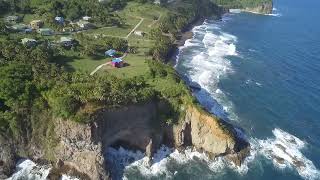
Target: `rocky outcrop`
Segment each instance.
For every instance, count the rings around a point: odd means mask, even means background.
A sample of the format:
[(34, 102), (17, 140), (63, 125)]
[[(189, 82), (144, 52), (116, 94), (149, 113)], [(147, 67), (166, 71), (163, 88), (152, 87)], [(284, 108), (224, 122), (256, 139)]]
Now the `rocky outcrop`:
[(15, 153), (12, 142), (11, 141), (4, 137), (3, 138), (0, 134), (0, 179), (5, 179), (12, 173), (13, 169), (15, 166)]
[(273, 2), (271, 1), (269, 2), (265, 2), (260, 5), (259, 5), (255, 7), (247, 7), (241, 10), (244, 11), (253, 13), (264, 14), (271, 14), (273, 9)]
[(108, 179), (108, 174), (104, 165), (104, 158), (101, 144), (93, 139), (92, 134), (92, 126), (88, 124), (87, 125), (76, 123), (76, 122), (57, 119), (55, 123), (55, 131), (59, 142), (55, 149), (55, 157), (58, 161), (57, 166), (60, 167), (64, 167), (68, 166), (74, 169), (80, 173), (84, 173), (91, 179)]
[(159, 118), (158, 110), (162, 103), (151, 102), (143, 105), (135, 105), (114, 109), (105, 109), (96, 114), (96, 119), (93, 123), (85, 125), (69, 121), (57, 120), (56, 125), (56, 133), (59, 139), (59, 144), (56, 148), (56, 158), (64, 164), (74, 168), (78, 171), (86, 174), (92, 179), (105, 179), (109, 177), (109, 173), (106, 171), (108, 164), (105, 162), (103, 154), (106, 147), (111, 146), (123, 146), (130, 149), (138, 149), (144, 151), (150, 159), (155, 151), (163, 144), (177, 148), (183, 148), (187, 146), (193, 146), (198, 149), (207, 152), (211, 157), (220, 156), (226, 156), (236, 164), (240, 165), (249, 152), (249, 144), (242, 139), (237, 137), (237, 133), (231, 125), (211, 115), (199, 107), (191, 105), (185, 110), (185, 114), (176, 125), (164, 126), (155, 128), (153, 125)]
[[(150, 159), (150, 164), (154, 152), (163, 144), (179, 149), (189, 146), (193, 146), (199, 150), (205, 151), (213, 157), (220, 156), (226, 156), (236, 164), (240, 165), (249, 152), (249, 144), (237, 136), (237, 133), (231, 125), (213, 116), (195, 105), (191, 105), (185, 108), (185, 113), (181, 116), (178, 124), (173, 125), (161, 124), (158, 123), (162, 121), (159, 109), (167, 108), (164, 103), (156, 102), (152, 102), (140, 105), (133, 105), (125, 107), (112, 109), (104, 109), (95, 115), (95, 119), (92, 123), (86, 124), (82, 124), (69, 120), (55, 119), (54, 124), (57, 144), (53, 151), (54, 159), (57, 160), (49, 177), (58, 177), (62, 174), (68, 174), (77, 175), (85, 179), (108, 179), (111, 177), (108, 171), (108, 165), (104, 158), (105, 148), (111, 146), (123, 146), (130, 149), (138, 149), (144, 151)], [(6, 162), (15, 162), (9, 160), (14, 158), (10, 156), (10, 145), (0, 146), (0, 167), (4, 168), (3, 163), (10, 165)]]
[(229, 124), (211, 115), (198, 107), (193, 106), (189, 106), (186, 111), (184, 119), (180, 124), (173, 127), (173, 139), (176, 147), (187, 146), (191, 145), (200, 150), (207, 152), (212, 157), (224, 155), (228, 155), (232, 156), (231, 160), (240, 165), (243, 160), (249, 152), (249, 144), (245, 140), (238, 137), (235, 129)]

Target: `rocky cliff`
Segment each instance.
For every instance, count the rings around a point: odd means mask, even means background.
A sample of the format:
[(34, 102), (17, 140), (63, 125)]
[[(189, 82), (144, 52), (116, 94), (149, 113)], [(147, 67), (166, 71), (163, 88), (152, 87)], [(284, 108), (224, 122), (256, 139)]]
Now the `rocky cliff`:
[(264, 14), (271, 14), (273, 9), (273, 2), (271, 1), (269, 2), (265, 2), (260, 4), (260, 5), (253, 7), (247, 7), (241, 10), (244, 11), (253, 13)]
[[(226, 156), (235, 163), (239, 165), (249, 152), (249, 144), (237, 136), (236, 130), (229, 124), (211, 115), (199, 107), (192, 105), (186, 106), (184, 115), (180, 117), (179, 123), (172, 125), (163, 124), (160, 126), (155, 122), (159, 120), (159, 108), (165, 108), (165, 104), (156, 102), (152, 102), (142, 105), (134, 105), (121, 108), (109, 109), (103, 109), (95, 115), (95, 120), (89, 124), (80, 124), (69, 120), (55, 119), (55, 131), (57, 140), (57, 144), (53, 151), (56, 161), (53, 169), (49, 177), (56, 180), (61, 174), (73, 174), (79, 176), (83, 179), (109, 179), (108, 165), (104, 159), (105, 147), (121, 145), (131, 149), (138, 149), (146, 152), (147, 156), (152, 157), (153, 153), (163, 144), (177, 148), (183, 148), (187, 146), (193, 146), (198, 149), (207, 152), (211, 157), (220, 156)], [(5, 161), (10, 150), (0, 152), (1, 164)], [(4, 146), (8, 148), (11, 146)]]
[(80, 172), (87, 174), (92, 179), (104, 179), (108, 178), (109, 174), (106, 170), (109, 165), (104, 163), (103, 151), (106, 147), (120, 145), (132, 149), (138, 149), (146, 152), (147, 156), (151, 157), (161, 144), (165, 144), (172, 147), (181, 148), (188, 146), (193, 146), (208, 153), (213, 157), (218, 156), (227, 156), (239, 166), (249, 151), (249, 144), (242, 139), (238, 137), (236, 132), (231, 125), (214, 117), (197, 107), (193, 106), (186, 108), (185, 116), (181, 118), (178, 124), (172, 125), (166, 125), (155, 129), (152, 125), (158, 117), (158, 108), (164, 104), (153, 103), (155, 102), (142, 105), (134, 105), (112, 110), (103, 110), (96, 115), (96, 121), (89, 125), (80, 125), (72, 122), (59, 120), (57, 126), (57, 131), (60, 141), (56, 154), (59, 160), (66, 164), (73, 166)]

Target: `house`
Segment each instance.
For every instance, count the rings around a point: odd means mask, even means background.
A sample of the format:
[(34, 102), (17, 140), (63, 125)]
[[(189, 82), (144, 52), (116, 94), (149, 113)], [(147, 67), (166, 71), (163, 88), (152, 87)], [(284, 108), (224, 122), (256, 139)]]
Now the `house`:
[(44, 36), (49, 36), (54, 34), (54, 31), (52, 29), (48, 28), (41, 28), (37, 30), (38, 33)]
[(112, 59), (111, 63), (113, 67), (115, 67), (119, 68), (123, 67), (123, 60), (120, 58), (115, 58), (113, 59)]
[(85, 21), (90, 21), (91, 19), (92, 18), (88, 16), (84, 16), (82, 19)]
[(61, 30), (64, 32), (74, 32), (75, 31), (73, 27), (66, 27)]
[(20, 21), (20, 17), (18, 16), (12, 15), (14, 16), (7, 16), (5, 19), (6, 22), (11, 23), (16, 23)]
[(70, 37), (61, 37), (60, 40), (60, 44), (63, 46), (68, 47), (73, 46), (74, 39)]
[(44, 24), (45, 23), (41, 20), (34, 20), (30, 22), (30, 25), (32, 29), (37, 29), (41, 28)]
[(116, 51), (112, 49), (109, 50), (105, 52), (105, 56), (108, 56), (113, 57), (116, 53)]
[(27, 25), (23, 24), (16, 24), (12, 26), (11, 25), (11, 29), (15, 31), (24, 32), (26, 28), (27, 30), (29, 28)]
[(159, 0), (155, 0), (154, 3), (155, 4), (160, 5), (161, 3), (161, 1)]
[(92, 28), (95, 26), (93, 24), (87, 21), (85, 21), (81, 20), (77, 22), (77, 25), (81, 28), (85, 30), (88, 29)]
[(38, 43), (37, 42), (35, 39), (25, 38), (23, 38), (21, 41), (23, 45), (25, 45), (29, 47), (34, 46)]
[(63, 17), (57, 16), (56, 18), (55, 16), (55, 21), (59, 24), (63, 24), (65, 20), (64, 19)]
[(134, 31), (134, 34), (138, 36), (142, 36), (142, 37), (146, 34), (142, 31)]

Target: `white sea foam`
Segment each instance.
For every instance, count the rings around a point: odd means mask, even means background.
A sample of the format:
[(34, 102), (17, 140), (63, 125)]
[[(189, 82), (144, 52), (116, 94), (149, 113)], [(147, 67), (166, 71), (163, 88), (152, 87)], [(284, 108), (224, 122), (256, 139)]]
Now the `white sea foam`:
[(259, 87), (260, 87), (264, 86), (262, 84), (251, 79), (247, 79), (245, 82), (246, 85), (249, 85), (253, 84)]
[[(123, 179), (130, 179), (127, 173), (128, 172), (138, 171), (144, 178), (148, 179), (152, 177), (161, 177), (165, 176), (165, 179), (171, 179), (175, 176), (179, 174), (179, 172), (169, 167), (173, 164), (177, 166), (186, 166), (194, 164), (205, 164), (207, 168), (211, 171), (213, 176), (214, 175), (218, 176), (222, 174), (226, 168), (232, 169), (240, 173), (244, 173), (247, 172), (248, 168), (244, 166), (238, 167), (221, 157), (215, 159), (211, 159), (204, 153), (198, 152), (191, 148), (187, 148), (187, 149), (181, 152), (172, 149), (165, 146), (162, 146), (156, 153), (153, 158), (153, 163), (149, 165), (149, 158), (145, 157), (139, 160), (133, 162), (126, 166), (124, 170), (124, 175)], [(125, 154), (123, 150), (118, 150), (114, 149), (112, 157), (117, 157), (117, 161), (120, 162), (126, 161), (131, 158), (140, 158), (140, 154), (135, 154), (133, 151), (127, 150)]]
[(255, 156), (260, 155), (265, 157), (271, 160), (276, 167), (281, 168), (288, 168), (295, 169), (302, 178), (307, 179), (320, 179), (320, 172), (314, 165), (311, 160), (307, 159), (302, 153), (301, 150), (306, 147), (306, 143), (294, 136), (280, 129), (277, 128), (272, 131), (274, 135), (274, 138), (269, 138), (265, 140), (256, 139), (256, 138), (251, 139), (252, 151), (252, 155), (251, 159), (254, 159)]
[[(49, 174), (51, 169), (51, 165), (40, 165), (28, 159), (23, 159), (18, 162), (16, 166), (16, 172), (9, 178), (6, 180), (46, 180)], [(78, 178), (66, 175), (62, 175), (61, 180), (79, 180)]]
[[(244, 176), (248, 171), (250, 166), (256, 162), (261, 157), (271, 160), (276, 167), (281, 169), (285, 168), (289, 168), (297, 171), (300, 176), (304, 179), (316, 180), (320, 178), (320, 173), (313, 163), (302, 154), (301, 150), (306, 147), (306, 143), (294, 136), (280, 129), (274, 129), (273, 131), (274, 137), (265, 140), (254, 138), (251, 139), (251, 154), (239, 168), (231, 162), (222, 157), (211, 159), (204, 153), (196, 151), (192, 148), (188, 148), (182, 152), (163, 146), (157, 151), (153, 158), (153, 163), (149, 165), (149, 159), (146, 157), (141, 158), (141, 152), (135, 152), (121, 148), (117, 150), (116, 149), (112, 149), (113, 157), (117, 157), (117, 162), (127, 162), (124, 171), (124, 179), (130, 179), (127, 173), (135, 171), (137, 172), (147, 179), (154, 177), (165, 177), (165, 179), (172, 179), (179, 174), (179, 167), (192, 166), (203, 166), (211, 172), (208, 175), (215, 177), (222, 176), (226, 169), (230, 169)], [(246, 138), (244, 134), (238, 128), (237, 130), (239, 137)], [(130, 161), (130, 159), (136, 159), (136, 161)], [(176, 168), (171, 168), (173, 164)]]
[(51, 168), (48, 166), (42, 166), (38, 165), (32, 161), (27, 159), (26, 160), (22, 160), (19, 162), (18, 163), (16, 167), (17, 171), (9, 178), (6, 180), (15, 180), (24, 179), (41, 180), (45, 180), (47, 177), (49, 173)]
[(267, 14), (268, 16), (281, 17), (283, 15), (280, 13), (270, 13), (272, 14)]

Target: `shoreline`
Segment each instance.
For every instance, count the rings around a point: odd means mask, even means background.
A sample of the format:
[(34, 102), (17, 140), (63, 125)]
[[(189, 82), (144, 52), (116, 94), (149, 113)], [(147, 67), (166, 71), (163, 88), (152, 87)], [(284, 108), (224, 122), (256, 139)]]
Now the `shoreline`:
[(207, 18), (199, 18), (191, 22), (181, 33), (180, 31), (179, 38), (174, 43), (175, 48), (174, 48), (173, 52), (174, 51), (170, 56), (168, 60), (168, 64), (172, 65), (172, 67), (175, 67), (177, 62), (177, 55), (179, 54), (180, 48), (180, 47), (184, 46), (185, 42), (190, 39), (192, 39), (194, 34), (193, 33), (192, 31), (194, 27), (198, 26), (202, 24), (203, 24), (206, 19)]

